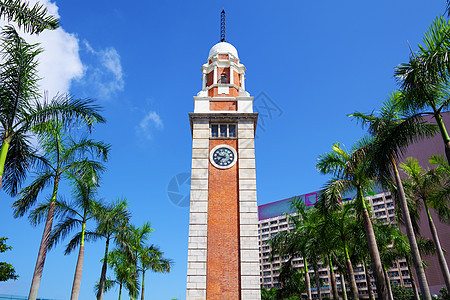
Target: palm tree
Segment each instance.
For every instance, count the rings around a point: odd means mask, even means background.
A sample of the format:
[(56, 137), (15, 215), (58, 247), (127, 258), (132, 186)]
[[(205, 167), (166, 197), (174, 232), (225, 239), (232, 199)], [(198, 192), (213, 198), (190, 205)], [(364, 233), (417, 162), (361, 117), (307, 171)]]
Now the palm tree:
[[(84, 170), (83, 173), (78, 172), (67, 175), (73, 183), (73, 191), (74, 201), (70, 203), (62, 200), (56, 200), (55, 207), (55, 214), (62, 217), (60, 221), (51, 232), (48, 248), (50, 249), (69, 235), (72, 231), (81, 225), (81, 230), (74, 236), (67, 246), (65, 251), (65, 255), (69, 254), (79, 246), (79, 251), (71, 294), (71, 299), (78, 299), (82, 275), (85, 246), (86, 223), (94, 217), (96, 208), (98, 204), (95, 200), (97, 189), (96, 184), (98, 180), (97, 175), (91, 170)], [(44, 203), (38, 207), (30, 214), (30, 218), (33, 224), (37, 224), (45, 219), (51, 203)]]
[(58, 19), (50, 15), (47, 15), (47, 9), (43, 5), (38, 2), (31, 8), (29, 7), (28, 3), (20, 0), (0, 0), (0, 14), (3, 18), (8, 20), (8, 22), (12, 21), (16, 22), (19, 27), (25, 29), (23, 30), (31, 34), (35, 33), (38, 34), (47, 29), (53, 30), (59, 27), (59, 23)]
[(393, 187), (391, 180), (394, 176), (397, 195), (396, 203), (400, 204), (403, 214), (403, 218), (409, 242), (411, 247), (412, 255), (422, 295), (428, 300), (431, 296), (423, 267), (422, 262), (416, 240), (407, 202), (399, 172), (398, 171), (396, 161), (405, 151), (408, 145), (413, 143), (426, 137), (432, 136), (436, 130), (435, 126), (427, 123), (422, 119), (420, 115), (401, 115), (398, 109), (399, 103), (403, 98), (403, 94), (395, 91), (384, 104), (381, 108), (379, 113), (364, 114), (357, 112), (350, 115), (362, 123), (363, 127), (367, 127), (374, 140), (360, 151), (366, 154), (359, 154), (369, 156), (369, 171), (376, 174), (385, 187)]
[(103, 117), (98, 112), (100, 107), (93, 104), (92, 100), (76, 100), (67, 95), (59, 95), (50, 101), (46, 100), (42, 103), (38, 100), (39, 96), (37, 83), (38, 79), (37, 70), (38, 63), (36, 57), (42, 51), (37, 44), (29, 45), (18, 34), (12, 26), (6, 26), (1, 35), (0, 54), (2, 58), (0, 65), (0, 136), (1, 140), (0, 157), (0, 191), (4, 180), (4, 188), (14, 197), (25, 178), (27, 171), (31, 166), (34, 154), (29, 137), (29, 132), (32, 127), (50, 119), (59, 119), (67, 125), (78, 122), (91, 126), (94, 122), (104, 122)]
[(440, 181), (440, 185), (438, 189), (433, 192), (430, 199), (430, 203), (432, 204), (432, 208), (436, 211), (441, 222), (450, 223), (450, 201), (449, 203), (450, 195), (450, 166), (447, 161), (443, 156), (438, 154), (439, 155), (433, 155), (429, 158), (429, 162), (434, 166), (434, 173), (438, 176)]
[(108, 255), (108, 264), (112, 269), (115, 275), (115, 280), (111, 282), (119, 285), (119, 300), (121, 299), (121, 293), (124, 286), (128, 290), (130, 295), (134, 295), (138, 293), (138, 284), (137, 279), (135, 276), (135, 266), (126, 254), (125, 252), (119, 249), (111, 251)]
[[(98, 142), (84, 137), (77, 141), (65, 130), (63, 122), (49, 121), (32, 127), (38, 138), (39, 144), (41, 145), (43, 154), (40, 158), (40, 167), (37, 173), (37, 178), (20, 192), (19, 199), (15, 201), (13, 205), (14, 211), (14, 217), (22, 217), (35, 203), (40, 193), (47, 187), (52, 184), (53, 190), (48, 205), (45, 225), (29, 295), (29, 299), (36, 299), (48, 247), (57, 200), (58, 190), (61, 179), (67, 178), (67, 172), (73, 172), (78, 173), (89, 168), (97, 172), (103, 168), (96, 159), (107, 160), (109, 150), (109, 146), (102, 142)], [(90, 153), (93, 159), (89, 159), (86, 155)]]
[(345, 262), (346, 268), (350, 281), (350, 286), (352, 294), (353, 299), (359, 299), (359, 295), (351, 259), (350, 258), (349, 249), (349, 245), (357, 234), (361, 225), (356, 218), (355, 210), (352, 204), (343, 205), (342, 209), (331, 214), (329, 220), (327, 221), (331, 222), (330, 226), (335, 229), (333, 233), (330, 237), (330, 239), (336, 239), (335, 243), (338, 249), (342, 250), (345, 258)]
[(152, 245), (150, 246), (145, 246), (139, 249), (139, 256), (140, 266), (139, 270), (142, 274), (141, 295), (141, 300), (144, 300), (144, 292), (145, 274), (148, 269), (154, 272), (163, 273), (169, 273), (171, 268), (172, 260), (163, 258), (163, 253), (156, 246)]
[[(311, 289), (311, 285), (309, 273), (308, 262), (310, 258), (316, 259), (318, 254), (313, 248), (315, 243), (313, 227), (315, 226), (314, 217), (310, 210), (307, 210), (305, 204), (300, 199), (294, 198), (291, 203), (296, 215), (288, 215), (289, 219), (293, 224), (293, 232), (287, 231), (283, 231), (279, 232), (269, 240), (272, 251), (271, 256), (288, 257), (287, 261), (283, 263), (284, 269), (284, 274), (292, 274), (296, 272), (289, 267), (294, 257), (299, 256), (303, 257), (303, 273), (305, 278), (304, 280), (306, 287), (307, 298), (312, 300)], [(283, 278), (280, 271), (280, 280)]]
[[(448, 108), (450, 102), (448, 84), (449, 80), (450, 62), (449, 58), (450, 54), (450, 25), (449, 21), (442, 17), (437, 17), (432, 23), (425, 35), (423, 39), (423, 45), (418, 45), (419, 50), (416, 54), (412, 52), (408, 63), (403, 63), (395, 69), (395, 76), (399, 82), (403, 91), (400, 103), (402, 107), (405, 111), (421, 114), (432, 114), (434, 117), (439, 128), (445, 147), (445, 153), (448, 161), (450, 164), (450, 137), (442, 119), (441, 113)], [(431, 112), (426, 110), (431, 108)]]
[[(139, 270), (138, 264), (140, 259), (140, 254), (145, 254), (142, 252), (146, 247), (146, 242), (148, 239), (150, 234), (153, 230), (150, 226), (150, 222), (146, 222), (140, 227), (136, 227), (130, 224), (128, 234), (125, 239), (126, 242), (123, 245), (123, 251), (129, 254), (129, 258), (135, 266), (135, 277), (138, 278), (138, 274)], [(131, 295), (131, 299), (137, 299), (138, 294)], [(144, 258), (145, 262), (149, 262)]]
[(277, 300), (277, 289), (273, 288), (269, 289), (262, 288), (261, 291), (261, 300)]
[(400, 164), (401, 168), (409, 178), (403, 180), (406, 193), (411, 199), (421, 199), (427, 215), (429, 226), (435, 246), (441, 271), (448, 290), (450, 290), (450, 275), (448, 267), (440, 242), (439, 236), (430, 212), (429, 206), (434, 206), (432, 195), (440, 185), (440, 180), (436, 175), (434, 170), (430, 170), (424, 171), (418, 163), (417, 159), (407, 158), (405, 163)]
[(335, 185), (330, 181), (325, 186), (320, 193), (318, 201), (314, 207), (320, 217), (319, 227), (317, 229), (317, 235), (321, 241), (317, 243), (321, 246), (323, 261), (329, 265), (332, 291), (332, 297), (335, 299), (339, 299), (336, 277), (333, 265), (333, 257), (337, 247), (336, 244), (336, 239), (329, 240), (335, 231), (332, 221), (331, 222), (333, 213), (342, 209), (342, 202), (339, 200), (341, 196)]
[(363, 221), (364, 230), (367, 238), (368, 245), (372, 266), (372, 270), (375, 277), (378, 294), (382, 299), (387, 299), (387, 291), (382, 266), (371, 219), (369, 213), (369, 205), (364, 196), (364, 192), (372, 190), (374, 182), (369, 167), (369, 160), (368, 156), (358, 150), (368, 145), (369, 141), (363, 140), (354, 146), (351, 152), (348, 152), (337, 143), (333, 145), (332, 152), (320, 155), (316, 166), (319, 171), (324, 174), (330, 174), (334, 176), (333, 184), (337, 186), (339, 191), (343, 193), (347, 191), (356, 190), (356, 195), (354, 202), (357, 214)]
[(291, 258), (280, 266), (280, 272), (278, 277), (282, 287), (277, 293), (277, 299), (292, 299), (296, 300), (299, 299), (303, 299), (302, 293), (307, 292), (308, 288), (308, 283), (302, 278), (306, 278), (305, 274), (304, 276), (305, 269), (299, 270), (293, 267), (291, 263), (292, 259)]
[[(370, 261), (369, 256), (370, 258), (369, 250), (366, 243), (367, 239), (360, 224), (357, 229), (356, 227), (349, 244), (349, 252), (351, 253), (350, 257), (352, 262), (358, 262), (362, 264), (364, 268), (365, 274), (365, 278), (367, 289), (368, 289), (369, 299), (374, 300), (375, 298), (373, 290), (371, 283), (371, 279), (368, 268), (367, 262)], [(373, 223), (375, 234), (377, 234), (375, 230), (377, 223)], [(354, 220), (358, 223), (361, 223), (361, 220)], [(376, 237), (377, 243), (379, 239)]]
[(105, 249), (101, 273), (96, 296), (98, 300), (102, 300), (105, 291), (106, 273), (107, 271), (108, 257), (110, 242), (114, 241), (121, 246), (129, 230), (129, 224), (130, 214), (127, 209), (127, 203), (126, 199), (117, 199), (114, 203), (102, 204), (97, 211), (95, 217), (98, 223), (96, 230), (92, 234), (92, 236), (105, 238)]

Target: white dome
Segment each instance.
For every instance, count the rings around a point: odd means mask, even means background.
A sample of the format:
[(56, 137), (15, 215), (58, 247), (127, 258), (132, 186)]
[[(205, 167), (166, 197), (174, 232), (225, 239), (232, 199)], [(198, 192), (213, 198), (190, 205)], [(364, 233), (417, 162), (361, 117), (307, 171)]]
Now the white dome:
[(231, 54), (237, 58), (238, 58), (238, 54), (236, 48), (232, 45), (226, 42), (220, 42), (218, 43), (212, 47), (209, 53), (209, 57), (207, 58), (210, 58), (215, 55), (220, 53), (221, 54)]

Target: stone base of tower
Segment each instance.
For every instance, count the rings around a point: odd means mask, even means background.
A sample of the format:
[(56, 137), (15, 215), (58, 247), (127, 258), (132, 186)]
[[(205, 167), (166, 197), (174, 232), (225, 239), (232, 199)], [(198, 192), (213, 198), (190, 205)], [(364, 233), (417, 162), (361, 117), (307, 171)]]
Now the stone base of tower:
[[(188, 254), (187, 287), (186, 300), (195, 300), (218, 299), (229, 300), (260, 300), (259, 254), (257, 225), (258, 223), (255, 162), (254, 136), (257, 114), (234, 114), (190, 114), (193, 139), (189, 233)], [(226, 179), (221, 177), (219, 180), (230, 183), (225, 189), (232, 187), (236, 192), (225, 192), (217, 186), (217, 175), (210, 162), (209, 157), (211, 148), (216, 144), (218, 140), (210, 140), (210, 122), (226, 122), (230, 120), (234, 121), (237, 125), (237, 139), (228, 141), (238, 152), (238, 161), (234, 167), (219, 174), (224, 174), (228, 171), (235, 175)], [(221, 235), (230, 236), (233, 241), (228, 242)], [(220, 205), (224, 205), (222, 212)]]

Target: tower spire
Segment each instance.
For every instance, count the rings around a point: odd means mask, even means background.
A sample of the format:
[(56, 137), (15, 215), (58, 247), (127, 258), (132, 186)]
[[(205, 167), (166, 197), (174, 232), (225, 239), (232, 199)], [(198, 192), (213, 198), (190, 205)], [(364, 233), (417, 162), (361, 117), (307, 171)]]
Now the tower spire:
[(225, 38), (225, 10), (223, 9), (221, 13), (221, 23), (220, 38), (220, 42), (224, 42), (226, 41)]

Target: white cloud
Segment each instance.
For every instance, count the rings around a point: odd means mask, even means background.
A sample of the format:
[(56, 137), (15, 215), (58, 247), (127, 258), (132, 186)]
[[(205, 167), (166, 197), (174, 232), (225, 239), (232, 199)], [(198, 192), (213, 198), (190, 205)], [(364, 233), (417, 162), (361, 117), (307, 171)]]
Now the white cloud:
[(155, 112), (153, 111), (149, 111), (140, 122), (138, 127), (137, 128), (137, 134), (142, 136), (147, 139), (151, 139), (152, 137), (153, 130), (155, 129), (162, 130), (164, 126), (162, 120), (159, 115)]
[(104, 49), (96, 50), (86, 41), (84, 41), (84, 45), (87, 51), (93, 58), (92, 63), (87, 65), (86, 77), (83, 81), (84, 86), (85, 84), (92, 85), (92, 87), (101, 98), (109, 98), (116, 93), (123, 90), (125, 85), (123, 71), (119, 54), (115, 48), (109, 47)]
[[(83, 63), (80, 57), (80, 42), (75, 33), (69, 33), (61, 27), (55, 30), (46, 30), (38, 35), (31, 35), (24, 33), (20, 33), (28, 43), (40, 43), (40, 47), (45, 50), (38, 56), (39, 62), (38, 75), (42, 78), (39, 83), (41, 91), (48, 91), (49, 97), (53, 97), (58, 93), (68, 93), (71, 87), (74, 82), (80, 83), (84, 89), (91, 93), (89, 97), (97, 97), (102, 99), (109, 98), (114, 94), (124, 89), (124, 83), (123, 72), (120, 60), (120, 56), (115, 48), (109, 47), (104, 49), (96, 50), (85, 41), (81, 46), (86, 46), (89, 55), (86, 60), (83, 57)], [(47, 9), (49, 14), (59, 18), (58, 6), (49, 0), (39, 0), (40, 4), (44, 5)], [(38, 0), (29, 0), (29, 7), (33, 6)], [(0, 26), (6, 25), (6, 21), (0, 20)]]
[[(38, 74), (42, 79), (39, 81), (40, 89), (48, 91), (49, 96), (52, 97), (58, 93), (66, 93), (69, 91), (72, 81), (76, 79), (80, 79), (84, 73), (84, 68), (79, 55), (79, 42), (75, 35), (67, 32), (61, 27), (55, 30), (46, 30), (38, 35), (31, 35), (24, 33), (20, 33), (28, 43), (40, 43), (40, 47), (45, 50), (38, 57), (39, 63)], [(48, 13), (59, 18), (58, 9), (57, 5), (47, 0), (40, 0), (39, 2), (48, 8)], [(37, 1), (31, 0), (28, 5), (32, 7)], [(3, 19), (0, 23), (3, 27), (6, 23)]]

